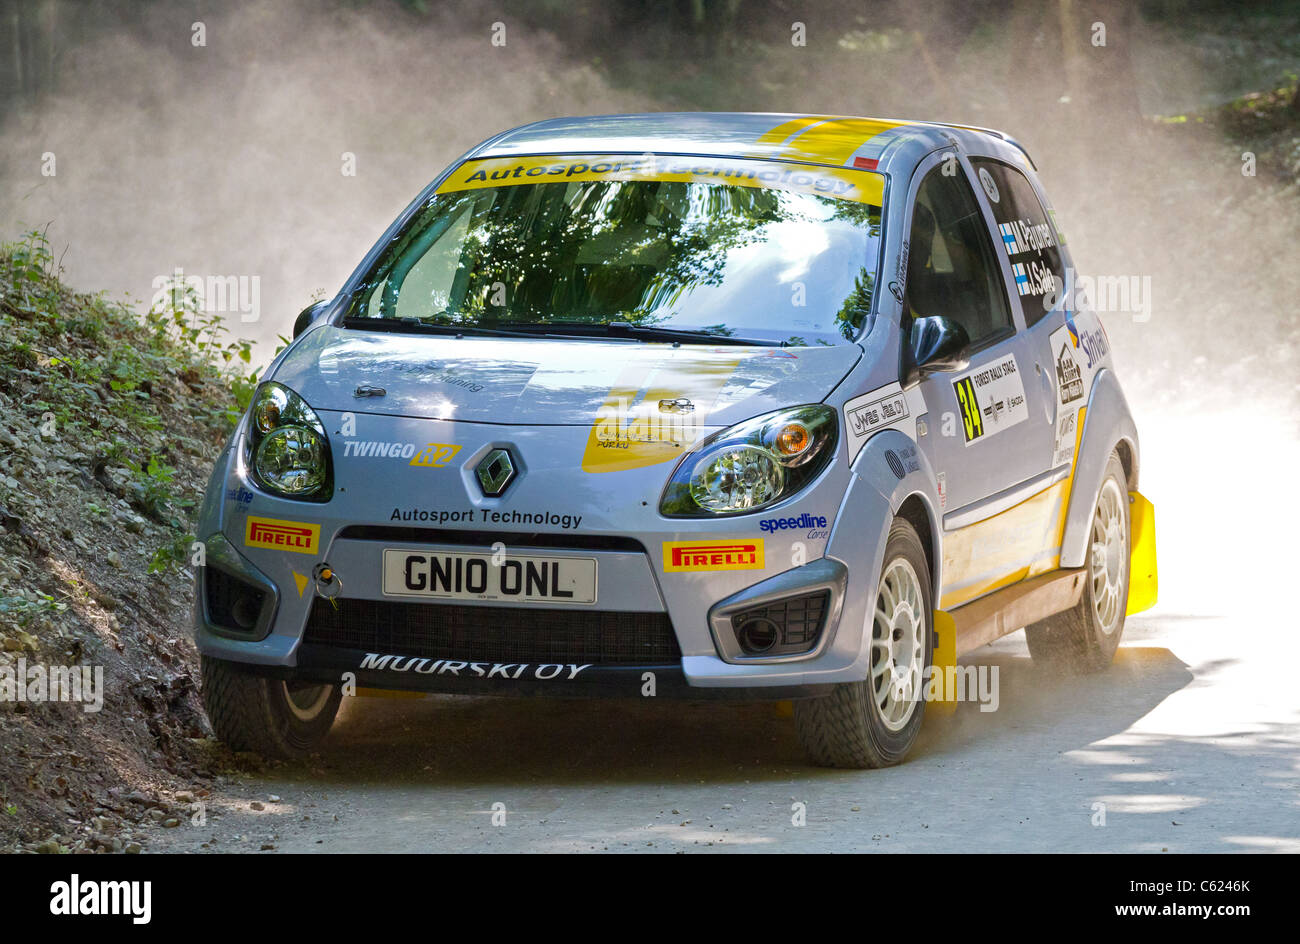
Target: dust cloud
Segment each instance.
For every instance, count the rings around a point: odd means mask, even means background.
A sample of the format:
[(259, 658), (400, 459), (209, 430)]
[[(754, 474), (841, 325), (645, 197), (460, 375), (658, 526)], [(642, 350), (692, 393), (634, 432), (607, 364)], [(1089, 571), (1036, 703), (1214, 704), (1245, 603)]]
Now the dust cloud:
[[(294, 2), (204, 9), (155, 6), (146, 32), (106, 29), (64, 54), (59, 92), (32, 108), (10, 113), (0, 129), (0, 219), (7, 240), (23, 229), (44, 227), (74, 286), (150, 302), (154, 281), (180, 268), (188, 275), (260, 279), (260, 318), (248, 323), (231, 298), (226, 304), (231, 335), (257, 339), (262, 364), (314, 294), (330, 298), (397, 213), (448, 163), (483, 138), (517, 124), (563, 114), (645, 109), (650, 103), (637, 95), (613, 92), (591, 68), (570, 62), (550, 35), (507, 28), (505, 47), (491, 45), (492, 12), (439, 28), (412, 30), (410, 13), (380, 3), (354, 9)], [(192, 46), (194, 21), (204, 22), (206, 47)], [(55, 177), (40, 174), (46, 153), (55, 155)], [(345, 153), (355, 155), (355, 176), (345, 176)]]
[[(1058, 20), (1052, 5), (1017, 4), (999, 33), (959, 31), (948, 4), (902, 6), (908, 27), (879, 30), (845, 3), (807, 12), (809, 44), (801, 49), (779, 38), (764, 51), (691, 62), (676, 60), (613, 79), (585, 64), (597, 52), (612, 60), (636, 48), (636, 37), (607, 35), (605, 48), (578, 49), (546, 31), (528, 29), (490, 8), (413, 28), (411, 16), (394, 5), (326, 7), (294, 2), (203, 11), (157, 7), (146, 30), (105, 28), (66, 53), (60, 92), (31, 109), (11, 110), (0, 127), (0, 218), (10, 239), (19, 225), (45, 226), (75, 285), (150, 298), (152, 281), (178, 267), (202, 275), (260, 276), (261, 319), (248, 325), (232, 316), (231, 333), (258, 339), (261, 361), (313, 294), (332, 295), (392, 218), (442, 167), (480, 139), (523, 122), (557, 115), (682, 108), (858, 114), (952, 121), (1003, 128), (1025, 144), (1037, 163), (1081, 273), (1130, 280), (1143, 295), (1123, 311), (1102, 314), (1144, 440), (1143, 487), (1158, 507), (1172, 605), (1231, 607), (1248, 592), (1221, 579), (1230, 562), (1248, 558), (1256, 586), (1275, 587), (1286, 580), (1280, 537), (1298, 530), (1290, 477), (1297, 458), (1300, 212), (1294, 181), (1242, 174), (1244, 155), (1216, 130), (1158, 124), (1142, 118), (1205, 105), (1201, 61), (1183, 43), (1110, 3), (1108, 45), (1090, 45), (1085, 11), (1077, 28)], [(775, 35), (789, 37), (789, 11), (774, 6), (765, 14)], [(491, 45), (492, 22), (507, 22), (506, 46)], [(191, 45), (191, 22), (203, 19), (207, 46)], [(40, 176), (43, 153), (57, 156), (57, 177)], [(345, 151), (356, 157), (356, 176), (341, 173)]]

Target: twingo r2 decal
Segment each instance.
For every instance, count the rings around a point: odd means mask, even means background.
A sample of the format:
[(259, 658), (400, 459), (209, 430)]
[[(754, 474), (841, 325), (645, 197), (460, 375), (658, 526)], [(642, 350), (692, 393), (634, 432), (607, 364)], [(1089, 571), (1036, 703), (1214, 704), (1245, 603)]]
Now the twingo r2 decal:
[(873, 172), (762, 160), (655, 155), (590, 154), (592, 155), (472, 159), (457, 167), (438, 188), (439, 195), (484, 188), (562, 182), (605, 181), (657, 181), (714, 184), (799, 192), (877, 206), (882, 204), (884, 177)]
[(1028, 419), (1029, 413), (1019, 369), (1014, 355), (1009, 354), (979, 366), (955, 379), (953, 385), (960, 413), (965, 445), (985, 439)]
[(884, 429), (897, 429), (903, 432), (912, 440), (916, 440), (916, 419), (925, 413), (924, 401), (918, 387), (903, 392), (900, 384), (895, 382), (849, 400), (844, 404), (843, 411), (849, 446), (848, 460), (851, 465), (869, 438)]

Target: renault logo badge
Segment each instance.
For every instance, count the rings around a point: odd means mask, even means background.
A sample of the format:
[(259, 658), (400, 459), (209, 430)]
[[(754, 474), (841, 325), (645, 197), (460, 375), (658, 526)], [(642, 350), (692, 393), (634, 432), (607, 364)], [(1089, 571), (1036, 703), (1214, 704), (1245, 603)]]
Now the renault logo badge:
[(478, 464), (475, 471), (481, 489), (486, 497), (500, 497), (517, 474), (509, 449), (497, 448), (491, 450)]

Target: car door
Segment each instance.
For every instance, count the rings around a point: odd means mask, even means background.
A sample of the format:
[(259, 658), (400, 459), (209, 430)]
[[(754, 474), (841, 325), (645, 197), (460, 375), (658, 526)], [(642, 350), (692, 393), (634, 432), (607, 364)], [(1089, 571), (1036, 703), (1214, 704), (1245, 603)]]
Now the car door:
[(1051, 485), (1052, 411), (1042, 379), (1043, 365), (1018, 305), (1012, 305), (1011, 273), (994, 248), (992, 219), (977, 198), (966, 167), (954, 152), (939, 152), (918, 168), (909, 197), (907, 281), (904, 302), (906, 318), (942, 315), (960, 323), (970, 337), (970, 361), (963, 371), (931, 373), (919, 382), (927, 413), (920, 444), (938, 477), (945, 535), (941, 608), (952, 608), (1028, 575), (1040, 554), (1049, 511), (1032, 500)]
[(1045, 392), (1045, 407), (1050, 414), (1054, 432), (1051, 466), (1058, 469), (1072, 464), (1086, 386), (1084, 372), (1090, 372), (1092, 357), (1080, 348), (1078, 334), (1067, 321), (1066, 261), (1054, 220), (1028, 177), (1014, 165), (992, 158), (970, 156), (970, 163), (976, 174), (998, 233), (999, 254), (1010, 276), (1025, 327), (1028, 344), (1042, 368), (1038, 376)]

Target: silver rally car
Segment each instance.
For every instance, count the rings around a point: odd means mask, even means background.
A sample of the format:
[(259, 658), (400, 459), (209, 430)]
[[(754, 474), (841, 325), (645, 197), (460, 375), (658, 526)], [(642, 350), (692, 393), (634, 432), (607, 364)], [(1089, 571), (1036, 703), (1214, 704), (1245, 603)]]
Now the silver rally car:
[(198, 522), (206, 551), (194, 607), (205, 704), (216, 734), (232, 747), (292, 758), (312, 749), (327, 734), (343, 696), (373, 689), (449, 693), (791, 698), (798, 733), (814, 763), (856, 768), (897, 764), (913, 744), (927, 710), (953, 707), (956, 657), (1024, 626), (1033, 658), (1080, 671), (1110, 664), (1127, 616), (1155, 602), (1154, 511), (1138, 494), (1138, 434), (1116, 377), (1105, 330), (1076, 290), (1071, 257), (1026, 151), (998, 131), (935, 124), (807, 115), (651, 114), (548, 120), (500, 134), (460, 158), (400, 215), (333, 299), (304, 311), (216, 464)]

